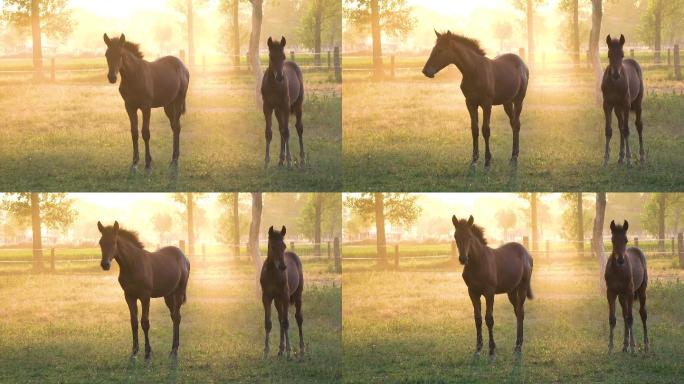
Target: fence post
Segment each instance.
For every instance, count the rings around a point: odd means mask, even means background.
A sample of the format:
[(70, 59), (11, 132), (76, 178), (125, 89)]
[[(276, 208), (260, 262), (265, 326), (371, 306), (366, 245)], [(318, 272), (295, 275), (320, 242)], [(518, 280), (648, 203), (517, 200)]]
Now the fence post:
[(634, 245), (635, 247), (639, 247), (639, 241), (638, 237), (634, 237)]
[(669, 67), (671, 64), (671, 48), (668, 48), (667, 53), (667, 66)]
[(391, 79), (395, 79), (395, 55), (392, 55), (391, 58), (391, 69), (390, 67), (391, 73)]
[(290, 61), (295, 62), (295, 52), (296, 51), (292, 50), (290, 52)]
[(394, 249), (395, 257), (395, 268), (398, 269), (399, 267), (399, 245), (397, 244), (395, 244), (395, 251)]
[(331, 242), (329, 241), (327, 241), (327, 256), (329, 261), (330, 259), (332, 254), (331, 253)]
[(684, 269), (684, 234), (682, 233), (678, 233), (678, 245), (679, 261), (680, 269)]
[(179, 247), (184, 254), (186, 250), (185, 249), (185, 240), (179, 240)]
[(525, 49), (524, 47), (520, 47), (519, 50), (519, 55), (522, 59), (526, 61), (526, 54)]
[(529, 250), (529, 237), (527, 236), (523, 236), (523, 246), (527, 249)]
[[(550, 241), (547, 239), (545, 242), (546, 259), (549, 260), (550, 260)], [(583, 256), (582, 254), (581, 256)]]
[(182, 62), (185, 63), (185, 50), (180, 50), (179, 55)]
[(585, 53), (586, 60), (587, 66), (587, 68), (591, 68), (591, 67), (590, 51), (586, 50)]
[(51, 58), (51, 81), (54, 82), (56, 77), (56, 72), (55, 61), (55, 57)]
[(246, 55), (245, 53), (246, 66), (248, 72), (251, 69), (250, 66), (251, 65), (250, 60), (248, 52)]
[(341, 256), (340, 245), (340, 241), (338, 237), (334, 237), (334, 246), (335, 264), (335, 268), (336, 272), (340, 273), (341, 271)]
[(202, 251), (203, 262), (206, 262), (206, 245), (203, 243), (201, 247)]
[(630, 58), (634, 59), (635, 55), (635, 51), (632, 47), (630, 50)]
[(335, 76), (336, 82), (341, 83), (342, 81), (341, 61), (340, 54), (340, 48), (335, 46), (334, 51), (334, 58)]
[(680, 48), (679, 44), (675, 44), (674, 49), (674, 60), (673, 58), (674, 66), (674, 70), (675, 78), (678, 80), (682, 80), (681, 64), (680, 55)]
[(454, 260), (454, 262), (457, 258), (457, 250), (455, 240), (452, 239), (450, 245), (451, 243), (451, 252), (452, 260)]
[(51, 248), (51, 254), (50, 252), (51, 262), (51, 271), (54, 272), (55, 272), (55, 248)]
[(295, 245), (294, 241), (291, 241), (290, 244), (290, 250), (291, 252), (295, 252)]
[(675, 239), (673, 236), (671, 239), (671, 244), (672, 254), (674, 257), (675, 253)]
[(327, 66), (329, 72), (332, 67), (331, 51), (328, 50), (327, 53)]

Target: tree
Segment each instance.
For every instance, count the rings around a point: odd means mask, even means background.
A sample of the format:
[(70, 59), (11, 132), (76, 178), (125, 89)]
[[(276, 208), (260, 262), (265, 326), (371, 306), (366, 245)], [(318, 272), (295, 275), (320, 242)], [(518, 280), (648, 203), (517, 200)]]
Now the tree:
[(682, 29), (682, 20), (684, 17), (684, 1), (680, 0), (648, 0), (646, 10), (642, 15), (637, 31), (638, 35), (642, 41), (655, 49), (655, 61), (658, 65), (661, 61), (661, 53), (663, 41), (663, 34), (669, 34), (670, 42), (674, 42), (683, 36)]
[(345, 11), (348, 21), (352, 24), (365, 30), (370, 27), (373, 49), (373, 59), (374, 75), (377, 79), (383, 76), (382, 50), (382, 34), (393, 36), (403, 36), (413, 29), (416, 21), (412, 15), (413, 8), (407, 4), (407, 0), (345, 0), (346, 7)]
[(195, 239), (196, 241), (195, 232), (195, 203), (201, 198), (202, 194), (196, 193), (176, 193), (174, 196), (174, 200), (182, 205), (185, 210), (184, 212), (186, 217), (185, 220), (187, 228), (187, 251), (189, 255), (194, 256), (195, 254)]
[(349, 196), (345, 203), (351, 209), (358, 215), (368, 220), (373, 220), (376, 226), (376, 232), (377, 254), (380, 265), (387, 265), (387, 260), (385, 226), (385, 220), (394, 225), (411, 226), (418, 218), (422, 212), (422, 208), (418, 206), (417, 201), (418, 196), (404, 193), (364, 193), (357, 197)]
[(593, 225), (592, 234), (592, 249), (599, 265), (599, 269), (600, 273), (598, 277), (598, 283), (599, 289), (603, 292), (605, 292), (605, 281), (604, 277), (606, 264), (606, 258), (604, 249), (603, 232), (605, 218), (606, 206), (607, 204), (605, 192), (600, 192), (596, 194), (596, 212)]
[[(256, 293), (259, 294), (260, 290), (260, 273), (262, 265), (260, 255), (259, 238), (262, 212), (263, 208), (263, 197), (262, 193), (251, 193), (252, 198), (251, 217), (251, 222), (250, 226), (248, 247), (250, 255), (254, 263), (255, 271)], [(251, 0), (255, 2), (260, 0)]]
[(537, 251), (539, 242), (538, 217), (538, 193), (523, 193), (519, 196), (529, 203), (530, 221), (530, 226), (532, 246), (532, 251)]
[(155, 230), (159, 233), (160, 239), (160, 243), (163, 243), (165, 238), (166, 238), (166, 234), (170, 233), (173, 227), (173, 217), (169, 214), (165, 212), (159, 212), (152, 217), (152, 223)]
[(307, 195), (306, 203), (302, 209), (297, 221), (300, 232), (306, 236), (314, 239), (314, 250), (316, 255), (320, 255), (320, 246), (323, 236), (327, 236), (329, 239), (339, 235), (341, 231), (341, 216), (342, 203), (341, 194), (337, 193), (316, 193)]
[(50, 37), (66, 37), (72, 30), (73, 23), (71, 17), (71, 13), (68, 7), (69, 0), (5, 0), (2, 6), (2, 18), (9, 24), (15, 26), (18, 30), (27, 32), (31, 29), (33, 56), (33, 66), (36, 78), (42, 78), (42, 35), (45, 34)]
[(658, 237), (658, 245), (660, 253), (665, 251), (665, 239), (668, 226), (676, 233), (681, 220), (684, 207), (684, 196), (674, 193), (655, 193), (649, 195), (642, 213), (642, 219), (645, 230), (651, 234)]
[(499, 41), (500, 45), (500, 51), (504, 51), (504, 43), (510, 38), (513, 33), (513, 27), (509, 21), (505, 20), (498, 20), (493, 26), (495, 35)]
[(262, 100), (260, 96), (260, 91), (263, 73), (261, 68), (259, 50), (261, 29), (263, 18), (263, 0), (249, 0), (252, 5), (252, 27), (250, 35), (248, 55), (249, 63), (255, 77), (255, 103), (258, 109), (262, 107)]
[(240, 0), (222, 0), (219, 4), (219, 10), (224, 14), (228, 15), (230, 22), (229, 24), (230, 28), (230, 32), (232, 42), (231, 47), (231, 54), (234, 66), (239, 66), (240, 62), (240, 44), (241, 46), (239, 11)]
[(571, 26), (571, 47), (573, 62), (575, 66), (579, 66), (580, 60), (580, 39), (579, 16), (579, 0), (561, 0), (559, 4), (559, 8), (563, 11), (571, 13), (572, 17)]
[(584, 200), (584, 194), (580, 193), (563, 193), (562, 196), (567, 205), (562, 215), (562, 223), (561, 236), (565, 239), (575, 241), (577, 250), (581, 256), (584, 252), (584, 240), (591, 225), (592, 218), (590, 214), (592, 209), (591, 207), (585, 207)]
[(221, 216), (220, 221), (219, 238), (226, 243), (232, 245), (234, 257), (239, 257), (240, 253), (240, 234), (243, 226), (240, 221), (240, 195), (236, 192), (231, 193), (223, 193), (219, 195), (218, 199), (221, 204), (226, 207), (226, 214)]
[(508, 238), (508, 231), (515, 227), (517, 220), (517, 216), (513, 210), (509, 208), (504, 208), (504, 209), (497, 211), (495, 215), (498, 224), (504, 231), (503, 236), (505, 242)]
[(31, 223), (33, 243), (33, 254), (34, 268), (38, 270), (43, 268), (42, 228), (44, 226), (48, 228), (64, 231), (73, 223), (78, 213), (72, 208), (72, 200), (68, 198), (65, 193), (25, 193), (14, 193), (6, 194), (3, 199), (2, 204), (3, 209), (16, 219), (23, 224)]
[(599, 46), (601, 31), (601, 25), (603, 17), (603, 4), (602, 0), (592, 0), (592, 26), (590, 34), (589, 47), (589, 59), (592, 65), (595, 77), (595, 100), (597, 105), (602, 104), (602, 97), (601, 86), (603, 74), (603, 68), (602, 68), (599, 56)]
[(531, 67), (534, 67), (535, 55), (535, 47), (534, 24), (534, 10), (536, 6), (543, 4), (546, 0), (513, 0), (514, 5), (519, 9), (524, 11), (526, 15), (526, 26), (528, 42), (528, 62)]
[(324, 36), (328, 36), (330, 46), (341, 38), (341, 2), (338, 0), (308, 0), (308, 10), (302, 21), (299, 33), (301, 39), (305, 46), (314, 49), (314, 62), (316, 66), (321, 66), (321, 55)]
[(175, 0), (174, 5), (177, 11), (186, 17), (186, 23), (189, 65), (193, 68), (195, 65), (195, 50), (194, 27), (194, 13), (195, 9), (206, 4), (206, 0)]

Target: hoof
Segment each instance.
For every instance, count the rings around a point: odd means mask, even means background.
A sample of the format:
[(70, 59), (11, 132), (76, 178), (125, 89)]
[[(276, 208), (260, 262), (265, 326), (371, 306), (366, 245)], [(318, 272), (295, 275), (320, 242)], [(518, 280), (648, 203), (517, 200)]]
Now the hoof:
[(179, 166), (178, 160), (172, 160), (169, 165), (169, 169), (174, 172), (178, 172)]
[(174, 360), (177, 359), (178, 354), (177, 350), (173, 349), (175, 350), (172, 350), (169, 354), (169, 358), (174, 359)]
[(509, 163), (510, 163), (511, 166), (515, 168), (515, 166), (516, 168), (518, 164), (518, 160), (517, 157), (512, 157), (514, 158), (511, 158)]
[(146, 166), (145, 169), (145, 176), (149, 177), (150, 175), (151, 177), (152, 171), (152, 167), (150, 166)]

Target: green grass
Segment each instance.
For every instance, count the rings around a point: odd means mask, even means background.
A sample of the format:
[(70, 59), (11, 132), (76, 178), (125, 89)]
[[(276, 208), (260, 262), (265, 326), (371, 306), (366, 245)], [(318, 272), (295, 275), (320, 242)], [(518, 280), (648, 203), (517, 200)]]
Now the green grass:
[[(236, 191), (257, 190), (280, 191), (340, 191), (341, 155), (341, 109), (340, 86), (331, 81), (329, 73), (315, 72), (305, 73), (304, 142), (309, 164), (306, 169), (278, 168), (279, 134), (276, 127), (271, 147), (272, 155), (271, 168), (263, 170), (264, 144), (264, 115), (255, 108), (252, 78), (245, 72), (238, 74), (193, 74), (188, 99), (188, 112), (182, 119), (180, 171), (177, 179), (168, 170), (172, 148), (172, 132), (161, 108), (152, 112), (150, 144), (153, 161), (153, 172), (148, 178), (140, 164), (138, 173), (131, 176), (129, 171), (132, 155), (129, 121), (116, 86), (108, 85), (103, 73), (65, 74), (54, 83), (37, 83), (15, 80), (11, 76), (0, 78), (0, 114), (3, 118), (3, 128), (0, 132), (0, 183), (4, 190), (59, 191)], [(293, 121), (291, 130), (292, 148), (299, 148)], [(144, 143), (140, 137), (141, 159), (144, 159)]]
[[(598, 271), (594, 262), (568, 262), (536, 263), (532, 285), (536, 298), (526, 303), (524, 352), (521, 360), (516, 360), (512, 352), (515, 340), (515, 316), (505, 295), (496, 296), (494, 313), (495, 325), (494, 333), (498, 349), (497, 360), (491, 361), (485, 355), (478, 359), (474, 358), (475, 336), (472, 307), (460, 274), (462, 267), (455, 265), (433, 264), (431, 268), (407, 266), (397, 271), (380, 270), (375, 267), (351, 270), (344, 263), (343, 286), (343, 381), (347, 383), (576, 383), (624, 383), (628, 382), (677, 383), (684, 373), (681, 342), (684, 338), (684, 290), (681, 271), (659, 265), (650, 265), (649, 308), (649, 329), (653, 353), (632, 356), (620, 353), (607, 354), (608, 325), (606, 299), (597, 289)], [(635, 310), (635, 336), (640, 346), (642, 338), (640, 318)], [(621, 346), (622, 320), (616, 328), (616, 343)]]
[[(89, 383), (148, 382), (202, 382), (317, 383), (338, 382), (341, 377), (340, 363), (341, 355), (341, 297), (339, 275), (330, 272), (331, 267), (324, 263), (309, 263), (305, 261), (304, 328), (308, 354), (303, 361), (279, 359), (273, 354), (268, 360), (262, 360), (263, 342), (263, 311), (260, 299), (256, 297), (253, 269), (249, 264), (208, 265), (193, 262), (187, 302), (182, 308), (181, 341), (177, 366), (167, 358), (170, 348), (172, 327), (168, 312), (162, 299), (153, 299), (150, 313), (153, 360), (148, 366), (141, 357), (136, 363), (129, 363), (131, 343), (129, 315), (115, 271), (105, 272), (94, 270), (77, 273), (0, 275), (0, 296), (11, 299), (4, 306), (0, 329), (0, 382), (40, 383), (45, 382)], [(291, 339), (298, 346), (295, 317), (291, 311)], [(271, 343), (277, 353), (278, 329), (276, 325), (271, 335)]]
[[(631, 169), (617, 164), (619, 136), (615, 123), (610, 164), (605, 170), (602, 166), (605, 141), (603, 112), (594, 102), (591, 74), (585, 70), (563, 73), (557, 70), (540, 71), (530, 86), (522, 117), (521, 152), (517, 171), (509, 166), (512, 138), (510, 126), (502, 107), (496, 107), (493, 112), (491, 145), (494, 162), (490, 170), (484, 170), (484, 143), (480, 134), (480, 161), (475, 171), (470, 168), (472, 145), (469, 116), (459, 87), (460, 76), (454, 68), (448, 69), (435, 80), (424, 78), (418, 69), (397, 71), (397, 79), (381, 82), (368, 80), (368, 73), (352, 72), (345, 74), (343, 108), (343, 181), (345, 189), (357, 191), (578, 191), (595, 190), (622, 191), (671, 191), (684, 182), (684, 159), (680, 150), (684, 140), (684, 97), (669, 95), (671, 89), (683, 89), (684, 84), (668, 80), (664, 70), (654, 70), (646, 73), (646, 88), (664, 90), (647, 96), (644, 102), (644, 136), (647, 161), (645, 165), (636, 165)], [(638, 154), (638, 141), (632, 116), (630, 141), (633, 152)]]

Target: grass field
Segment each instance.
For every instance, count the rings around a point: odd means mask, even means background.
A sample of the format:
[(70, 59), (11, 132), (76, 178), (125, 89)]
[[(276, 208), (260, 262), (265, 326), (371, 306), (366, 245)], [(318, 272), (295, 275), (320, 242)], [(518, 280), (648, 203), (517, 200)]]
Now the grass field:
[[(511, 127), (501, 106), (494, 109), (491, 123), (493, 164), (490, 170), (484, 169), (484, 143), (480, 134), (480, 162), (474, 171), (470, 166), (472, 146), (469, 117), (460, 87), (460, 75), (455, 68), (449, 68), (432, 80), (423, 77), (419, 70), (425, 62), (419, 58), (405, 59), (396, 63), (398, 68), (395, 80), (371, 81), (369, 76), (358, 57), (344, 61), (345, 71), (343, 109), (344, 159), (343, 180), (346, 190), (363, 191), (570, 191), (604, 190), (615, 191), (667, 191), (675, 189), (684, 182), (684, 176), (681, 172), (684, 162), (680, 149), (684, 141), (684, 97), (679, 95), (684, 83), (673, 80), (667, 69), (655, 68), (645, 72), (646, 86), (650, 91), (644, 102), (644, 136), (647, 161), (645, 165), (636, 165), (631, 169), (617, 164), (619, 137), (615, 121), (610, 165), (604, 169), (602, 165), (605, 141), (603, 110), (595, 105), (591, 72), (585, 69), (565, 72), (555, 67), (533, 73), (522, 116), (521, 151), (517, 171), (509, 166), (512, 138)], [(638, 141), (632, 116), (630, 142), (634, 153), (638, 153)]]
[[(180, 170), (178, 178), (168, 171), (172, 147), (172, 132), (162, 109), (153, 110), (151, 124), (151, 147), (153, 170), (150, 178), (145, 175), (143, 161), (137, 174), (130, 176), (129, 169), (132, 157), (130, 127), (117, 86), (109, 85), (103, 69), (99, 72), (58, 73), (57, 82), (36, 83), (11, 74), (0, 76), (0, 114), (3, 118), (3, 128), (0, 132), (0, 186), (5, 190), (62, 191), (236, 191), (257, 190), (280, 191), (340, 191), (341, 155), (341, 107), (340, 86), (331, 80), (331, 74), (324, 72), (305, 73), (304, 139), (308, 165), (305, 169), (278, 168), (279, 134), (275, 127), (271, 166), (267, 171), (262, 168), (265, 146), (263, 113), (255, 108), (253, 80), (247, 72), (230, 74), (226, 72), (192, 73), (186, 113), (182, 120)], [(93, 59), (83, 59), (82, 63), (66, 62), (66, 68), (90, 68)], [(299, 148), (293, 121), (291, 130), (292, 148)], [(9, 62), (0, 68), (11, 70), (19, 65)], [(141, 159), (144, 159), (144, 142), (140, 138)]]
[[(608, 319), (606, 299), (597, 289), (598, 273), (595, 262), (569, 260), (561, 262), (535, 262), (532, 287), (536, 297), (526, 303), (525, 342), (522, 359), (514, 359), (515, 318), (510, 304), (505, 296), (498, 295), (495, 300), (494, 319), (498, 355), (493, 362), (486, 357), (474, 358), (475, 332), (472, 306), (460, 274), (463, 267), (453, 263), (433, 262), (431, 266), (406, 264), (399, 270), (382, 270), (370, 265), (360, 267), (344, 263), (343, 286), (343, 381), (349, 383), (587, 383), (593, 382), (610, 383), (646, 382), (651, 383), (677, 383), (684, 373), (683, 347), (681, 342), (684, 338), (684, 274), (668, 265), (667, 260), (651, 260), (649, 267), (649, 334), (653, 351), (648, 354), (639, 353), (634, 356), (620, 353), (607, 354)], [(635, 336), (639, 346), (642, 342), (641, 322), (635, 311)], [(621, 345), (622, 322), (619, 318), (616, 330), (616, 345)], [(486, 328), (483, 324), (485, 347), (487, 342)]]
[[(256, 297), (253, 269), (249, 264), (211, 264), (193, 263), (186, 305), (182, 306), (181, 341), (178, 361), (175, 365), (167, 357), (170, 350), (172, 324), (162, 299), (153, 299), (150, 311), (152, 362), (147, 365), (142, 358), (133, 363), (129, 362), (131, 341), (128, 309), (117, 281), (118, 271), (103, 272), (94, 265), (77, 273), (0, 275), (0, 296), (11, 300), (5, 302), (0, 328), (0, 382), (40, 383), (44, 382), (97, 383), (199, 382), (318, 383), (338, 382), (341, 377), (340, 363), (341, 355), (341, 301), (340, 278), (328, 263), (305, 261), (304, 322), (305, 339), (308, 353), (304, 360), (277, 358), (274, 353), (268, 360), (262, 360), (263, 342), (263, 311), (260, 299)], [(271, 335), (271, 346), (278, 345), (277, 325)], [(298, 344), (293, 313), (289, 314), (295, 330), (291, 335)]]

